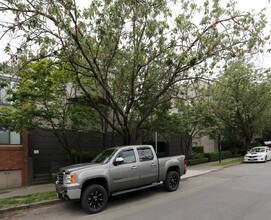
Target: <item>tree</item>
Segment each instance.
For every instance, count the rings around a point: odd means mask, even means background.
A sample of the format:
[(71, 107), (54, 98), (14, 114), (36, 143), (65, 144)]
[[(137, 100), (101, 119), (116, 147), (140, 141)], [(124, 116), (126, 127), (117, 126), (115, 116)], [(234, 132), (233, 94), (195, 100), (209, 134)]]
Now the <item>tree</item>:
[[(11, 101), (11, 105), (0, 109), (1, 115), (0, 119), (1, 125), (4, 125), (9, 128), (20, 132), (24, 130), (30, 131), (35, 128), (42, 128), (50, 131), (54, 134), (61, 145), (66, 151), (70, 157), (71, 155), (71, 149), (77, 146), (71, 145), (80, 134), (91, 130), (101, 130), (99, 120), (95, 111), (88, 106), (79, 103), (75, 104), (70, 99), (76, 97), (76, 88), (71, 80), (70, 73), (66, 71), (63, 64), (60, 64), (52, 66), (50, 60), (44, 60), (39, 62), (31, 63), (24, 67), (23, 71), (17, 72), (18, 81), (13, 89), (7, 91), (11, 96), (9, 101)], [(74, 137), (71, 137), (67, 131), (73, 130)]]
[(232, 62), (228, 64), (223, 73), (218, 79), (218, 80), (212, 88), (211, 101), (214, 113), (223, 125), (225, 129), (229, 129), (239, 135), (243, 142), (246, 149), (250, 149), (251, 143), (256, 135), (260, 135), (264, 128), (266, 123), (265, 119), (270, 113), (270, 109), (271, 105), (270, 101), (271, 95), (269, 75), (271, 72), (260, 69), (256, 69), (253, 65), (249, 64), (242, 60), (240, 61)]
[(183, 89), (178, 95), (174, 97), (173, 103), (168, 103), (168, 108), (164, 109), (164, 111), (159, 113), (155, 112), (155, 113), (148, 122), (149, 122), (149, 127), (144, 127), (144, 131), (147, 138), (153, 135), (156, 130), (161, 138), (161, 136), (165, 139), (170, 138), (172, 134), (181, 135), (181, 140), (180, 147), (183, 153), (187, 156), (189, 155), (192, 144), (193, 139), (198, 136), (203, 136), (210, 133), (217, 124), (216, 118), (214, 116), (210, 108), (208, 100), (205, 93), (208, 83), (201, 81), (191, 81), (188, 88)]
[[(252, 55), (260, 50), (264, 42), (262, 31), (266, 23), (266, 19), (262, 12), (256, 14), (239, 12), (235, 8), (235, 2), (230, 1), (225, 9), (221, 7), (218, 0), (214, 0), (212, 4), (205, 0), (202, 11), (193, 0), (181, 0), (178, 6), (180, 10), (178, 15), (174, 16), (171, 12), (170, 7), (174, 7), (174, 1), (155, 0), (145, 1), (135, 0), (131, 1), (121, 0), (112, 1), (104, 0), (94, 0), (86, 10), (80, 10), (73, 0), (52, 0), (17, 1), (3, 0), (0, 4), (0, 11), (4, 13), (12, 13), (14, 20), (1, 20), (0, 24), (4, 35), (8, 34), (19, 37), (21, 44), (17, 46), (16, 52), (9, 44), (4, 50), (9, 53), (14, 61), (19, 60), (29, 62), (46, 58), (56, 62), (67, 62), (66, 68), (72, 73), (78, 85), (85, 94), (88, 104), (94, 108), (113, 131), (121, 135), (124, 144), (135, 143), (140, 135), (141, 129), (155, 110), (162, 108), (165, 103), (170, 102), (176, 91), (176, 86), (180, 86), (187, 80), (200, 77), (207, 72), (209, 65), (214, 66), (222, 59), (227, 60), (237, 56), (247, 54)], [(110, 117), (100, 107), (94, 97), (101, 96), (105, 100), (110, 112)], [(202, 18), (196, 20), (198, 12)]]
[(216, 122), (213, 114), (209, 106), (208, 101), (204, 93), (206, 85), (204, 82), (197, 82), (191, 83), (187, 94), (178, 99), (174, 101), (174, 112), (171, 116), (171, 122), (172, 120), (171, 126), (175, 134), (176, 133), (183, 134), (184, 146), (182, 146), (182, 150), (187, 157), (191, 148), (193, 139), (197, 136), (203, 136), (209, 134), (210, 130), (214, 127)]

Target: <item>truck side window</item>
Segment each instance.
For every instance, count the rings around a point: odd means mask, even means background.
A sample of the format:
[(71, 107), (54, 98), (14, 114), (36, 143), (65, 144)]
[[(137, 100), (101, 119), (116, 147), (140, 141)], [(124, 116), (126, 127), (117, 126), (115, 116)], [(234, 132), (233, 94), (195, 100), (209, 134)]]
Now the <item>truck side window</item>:
[(153, 160), (154, 157), (153, 154), (152, 150), (149, 148), (139, 148), (137, 149), (140, 161), (140, 162)]
[(119, 153), (120, 154), (116, 157), (122, 157), (124, 160), (123, 164), (127, 164), (136, 162), (136, 160), (135, 155), (133, 149), (128, 149), (130, 150), (125, 150)]

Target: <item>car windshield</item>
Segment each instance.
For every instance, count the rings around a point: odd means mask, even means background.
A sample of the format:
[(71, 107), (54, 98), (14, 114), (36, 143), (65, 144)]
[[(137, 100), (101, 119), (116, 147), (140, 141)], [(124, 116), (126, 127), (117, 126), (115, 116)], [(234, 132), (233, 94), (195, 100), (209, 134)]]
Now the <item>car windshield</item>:
[(253, 148), (253, 150), (252, 148), (250, 152), (253, 153), (265, 152), (265, 148)]
[(95, 158), (92, 160), (92, 164), (93, 163), (105, 164), (109, 162), (109, 161), (112, 157), (116, 150), (117, 149), (108, 149), (106, 150), (101, 153)]

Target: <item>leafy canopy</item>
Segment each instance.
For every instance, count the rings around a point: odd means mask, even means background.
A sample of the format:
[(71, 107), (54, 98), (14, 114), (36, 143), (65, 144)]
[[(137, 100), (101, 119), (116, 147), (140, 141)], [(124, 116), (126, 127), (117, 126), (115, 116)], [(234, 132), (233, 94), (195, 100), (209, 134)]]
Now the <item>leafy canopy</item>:
[[(4, 35), (10, 34), (11, 37), (18, 38), (20, 43), (15, 51), (9, 43), (6, 48), (6, 52), (10, 54), (14, 62), (28, 62), (48, 58), (54, 62), (64, 61), (66, 70), (72, 73), (72, 77), (85, 95), (88, 103), (112, 129), (121, 135), (124, 143), (128, 144), (136, 141), (140, 135), (141, 129), (154, 112), (165, 107), (178, 92), (178, 88), (183, 86), (187, 80), (201, 77), (220, 62), (224, 62), (238, 56), (251, 56), (261, 50), (264, 42), (263, 29), (267, 23), (263, 12), (256, 14), (236, 10), (236, 1), (229, 1), (224, 9), (218, 0), (205, 0), (203, 6), (199, 7), (195, 1), (188, 0), (174, 1), (156, 0), (144, 1), (132, 0), (134, 1), (120, 0), (111, 1), (105, 0), (93, 0), (87, 8), (81, 11), (73, 0), (57, 0), (51, 1), (35, 0), (31, 1), (3, 0), (0, 4), (0, 12), (8, 14), (12, 13), (12, 19), (8, 21), (4, 19), (0, 21), (0, 25)], [(94, 97), (101, 96), (105, 101), (111, 114), (101, 108)], [(171, 11), (173, 7), (178, 8), (177, 16)]]

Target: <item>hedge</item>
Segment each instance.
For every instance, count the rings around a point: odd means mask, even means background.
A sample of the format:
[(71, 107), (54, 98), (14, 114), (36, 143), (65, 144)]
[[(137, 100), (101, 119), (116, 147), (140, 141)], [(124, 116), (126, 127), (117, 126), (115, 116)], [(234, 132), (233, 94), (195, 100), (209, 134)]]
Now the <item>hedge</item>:
[(190, 159), (197, 159), (204, 158), (204, 154), (202, 153), (192, 153), (187, 157)]
[[(217, 161), (219, 160), (219, 152), (215, 152), (217, 153), (204, 153), (204, 157), (208, 158), (208, 162)], [(232, 157), (232, 152), (230, 151), (222, 151), (221, 154), (221, 159), (224, 159)]]
[(200, 158), (196, 159), (191, 159), (187, 160), (187, 164), (188, 166), (195, 165), (208, 162), (208, 158)]
[(195, 146), (193, 147), (192, 148), (192, 152), (195, 153), (204, 153), (204, 147), (202, 146)]

